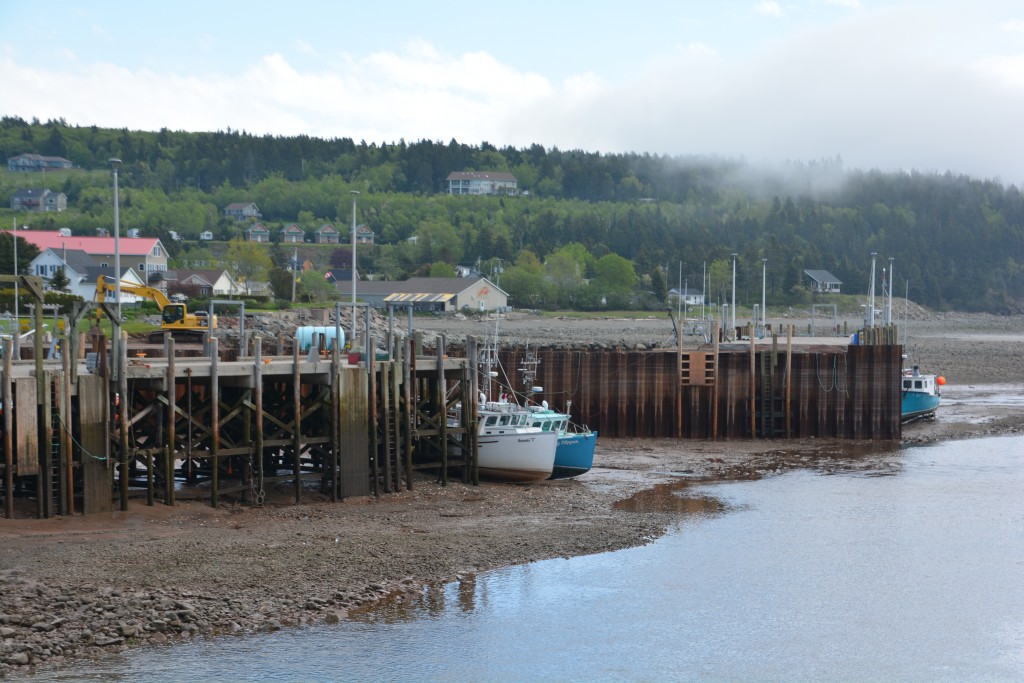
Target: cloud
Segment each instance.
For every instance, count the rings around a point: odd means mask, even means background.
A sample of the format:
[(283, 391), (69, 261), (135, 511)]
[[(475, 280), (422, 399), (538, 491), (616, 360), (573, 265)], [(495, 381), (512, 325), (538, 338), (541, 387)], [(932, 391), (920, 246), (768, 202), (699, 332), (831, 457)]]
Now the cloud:
[(708, 34), (675, 44), (619, 82), (595, 70), (579, 72), (557, 82), (503, 61), (483, 49), (450, 53), (423, 39), (364, 55), (312, 53), (299, 40), (293, 58), (278, 52), (263, 55), (238, 72), (179, 75), (160, 69), (70, 59), (49, 70), (24, 66), (6, 45), (0, 52), (0, 92), (19, 94), (5, 99), (5, 115), (64, 119), (74, 124), (154, 130), (163, 127), (193, 131), (239, 129), (258, 134), (346, 137), (373, 142), (425, 139), (520, 146), (534, 144), (608, 152), (717, 155), (758, 161), (811, 160), (841, 155), (847, 167), (959, 172), (1022, 183), (1024, 167), (1015, 154), (1020, 117), (1024, 109), (1024, 56), (1012, 41), (999, 45), (992, 37), (1014, 29), (988, 16), (965, 22), (951, 3), (923, 13), (914, 5), (857, 11), (836, 23), (808, 26), (761, 47), (731, 53)]
[(779, 3), (772, 0), (763, 0), (755, 5), (753, 9), (755, 13), (763, 16), (780, 17), (783, 15), (783, 10)]

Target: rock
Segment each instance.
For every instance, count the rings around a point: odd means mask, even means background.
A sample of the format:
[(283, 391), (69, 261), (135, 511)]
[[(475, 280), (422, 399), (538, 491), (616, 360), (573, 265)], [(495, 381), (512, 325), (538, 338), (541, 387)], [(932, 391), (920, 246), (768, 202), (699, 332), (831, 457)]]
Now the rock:
[(29, 652), (22, 652), (16, 653), (7, 657), (6, 663), (13, 665), (26, 665), (30, 663), (30, 657)]

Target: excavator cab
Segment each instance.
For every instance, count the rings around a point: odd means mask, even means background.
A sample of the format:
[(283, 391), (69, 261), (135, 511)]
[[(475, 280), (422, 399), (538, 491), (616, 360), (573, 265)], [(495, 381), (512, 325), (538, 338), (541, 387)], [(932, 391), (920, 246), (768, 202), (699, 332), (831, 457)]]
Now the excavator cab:
[(162, 321), (165, 325), (177, 323), (184, 320), (185, 316), (185, 304), (166, 304), (162, 311)]

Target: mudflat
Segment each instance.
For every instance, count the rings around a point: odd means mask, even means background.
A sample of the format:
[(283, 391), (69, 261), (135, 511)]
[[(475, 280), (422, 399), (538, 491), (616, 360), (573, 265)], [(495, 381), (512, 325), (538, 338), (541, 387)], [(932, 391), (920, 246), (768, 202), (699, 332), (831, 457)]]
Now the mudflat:
[[(310, 490), (301, 506), (292, 504), (290, 484), (270, 493), (262, 508), (229, 503), (213, 510), (206, 502), (183, 502), (174, 507), (131, 502), (129, 511), (51, 519), (0, 519), (0, 674), (13, 678), (36, 667), (73, 666), (74, 661), (152, 643), (163, 643), (197, 636), (265, 631), (312, 623), (333, 623), (387, 595), (399, 600), (430, 582), (441, 582), (506, 565), (613, 550), (647, 543), (664, 533), (679, 513), (645, 505), (643, 493), (659, 483), (765, 477), (794, 468), (834, 471), (885, 467), (900, 458), (899, 444), (869, 442), (732, 440), (719, 442), (599, 438), (593, 471), (576, 479), (520, 486), (495, 484), (443, 486), (421, 475), (411, 491), (332, 503)], [(1024, 432), (1024, 319), (948, 314), (907, 322), (907, 360), (948, 378), (938, 418), (904, 427), (904, 444)], [(667, 345), (673, 333), (668, 320), (560, 319), (515, 314), (499, 321), (502, 340), (511, 343), (552, 344), (581, 339), (626, 347)], [(490, 334), (495, 321), (437, 319), (435, 329), (451, 338)], [(418, 328), (430, 331), (432, 320), (417, 321)]]

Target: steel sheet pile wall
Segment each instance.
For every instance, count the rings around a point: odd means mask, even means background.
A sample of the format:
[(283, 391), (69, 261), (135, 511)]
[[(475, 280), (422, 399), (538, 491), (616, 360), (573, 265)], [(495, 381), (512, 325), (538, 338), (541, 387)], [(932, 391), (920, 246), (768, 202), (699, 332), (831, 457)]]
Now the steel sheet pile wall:
[[(589, 351), (545, 348), (534, 351), (541, 360), (534, 383), (544, 388), (533, 400), (546, 400), (555, 409), (564, 410), (569, 400), (574, 421), (585, 424), (610, 437), (748, 438), (783, 437), (804, 437), (892, 440), (901, 437), (899, 379), (902, 363), (902, 348), (894, 345), (795, 350), (792, 355), (788, 402), (786, 396), (786, 351), (774, 351), (774, 363), (757, 355), (753, 364), (748, 347), (722, 350), (718, 356), (715, 384), (680, 385), (676, 351)], [(500, 355), (509, 382), (516, 391), (525, 391), (519, 370), (524, 356), (524, 349), (505, 349)], [(761, 367), (771, 368), (769, 382)], [(764, 410), (772, 412), (764, 422)], [(764, 434), (766, 424), (775, 426)], [(756, 354), (773, 354), (765, 349)], [(789, 420), (784, 412), (789, 403)]]

